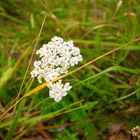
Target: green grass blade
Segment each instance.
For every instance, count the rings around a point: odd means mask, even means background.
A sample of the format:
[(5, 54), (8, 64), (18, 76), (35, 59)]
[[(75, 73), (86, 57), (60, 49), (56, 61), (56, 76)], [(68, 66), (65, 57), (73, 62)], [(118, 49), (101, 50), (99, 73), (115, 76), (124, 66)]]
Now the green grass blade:
[(86, 82), (94, 78), (102, 75), (107, 73), (111, 71), (124, 71), (129, 73), (136, 74), (140, 72), (140, 69), (133, 69), (125, 67), (119, 66), (113, 66), (111, 67), (110, 67), (102, 71), (101, 72), (94, 75), (78, 83), (73, 86), (76, 86), (82, 84), (85, 82)]

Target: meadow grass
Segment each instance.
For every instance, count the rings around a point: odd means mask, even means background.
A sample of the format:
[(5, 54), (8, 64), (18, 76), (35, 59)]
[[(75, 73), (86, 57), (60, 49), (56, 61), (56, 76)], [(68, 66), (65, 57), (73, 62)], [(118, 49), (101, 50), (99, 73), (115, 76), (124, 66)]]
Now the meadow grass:
[[(0, 2), (0, 76), (0, 101), (1, 114), (0, 131), (0, 138), (8, 140), (13, 139), (25, 139), (23, 138), (33, 139), (40, 137), (46, 139), (48, 134), (50, 139), (63, 140), (77, 140), (82, 139), (93, 140), (108, 139), (109, 132), (107, 131), (113, 123), (118, 124), (123, 122), (126, 126), (122, 129), (127, 133), (130, 133), (131, 128), (140, 125), (139, 120), (139, 111), (140, 107), (138, 103), (140, 99), (140, 67), (139, 26), (139, 21), (140, 9), (139, 2), (130, 0), (121, 2), (116, 0), (111, 1), (89, 0), (61, 0), (55, 1), (43, 0), (39, 1), (29, 0), (18, 1), (14, 0), (9, 0), (6, 2)], [(41, 47), (45, 43), (49, 41), (55, 35), (60, 36), (67, 40), (71, 39), (74, 40), (75, 45), (79, 47), (84, 58), (83, 62), (74, 68), (68, 73), (57, 78), (53, 82), (61, 78), (72, 83), (73, 87), (67, 96), (58, 104), (48, 97), (47, 83), (39, 85), (36, 79), (31, 80), (30, 76), (30, 72), (33, 68), (32, 63), (35, 58), (34, 53), (36, 49)], [(40, 128), (40, 124), (43, 125), (43, 129)]]

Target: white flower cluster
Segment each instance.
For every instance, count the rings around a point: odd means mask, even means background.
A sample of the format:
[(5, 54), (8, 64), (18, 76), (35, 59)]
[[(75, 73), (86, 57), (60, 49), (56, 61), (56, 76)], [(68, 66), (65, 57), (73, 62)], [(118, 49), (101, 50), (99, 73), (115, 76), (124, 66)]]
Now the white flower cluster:
[(46, 44), (45, 44), (38, 50), (37, 50), (36, 54), (39, 55), (40, 59), (40, 60), (34, 62), (34, 69), (31, 73), (31, 77), (35, 78), (36, 76), (40, 84), (41, 82), (42, 84), (42, 80), (44, 80), (49, 83), (48, 84), (49, 90), (50, 88), (49, 94), (52, 99), (53, 97), (55, 101), (58, 102), (62, 99), (62, 97), (67, 95), (67, 90), (68, 92), (71, 88), (70, 83), (62, 84), (62, 81), (60, 80), (54, 83), (50, 82), (53, 80), (63, 74), (67, 73), (70, 66), (74, 66), (78, 64), (83, 59), (81, 55), (80, 56), (80, 51), (78, 47), (74, 47), (73, 42), (73, 41), (64, 42), (62, 38), (56, 36), (52, 38), (51, 41)]

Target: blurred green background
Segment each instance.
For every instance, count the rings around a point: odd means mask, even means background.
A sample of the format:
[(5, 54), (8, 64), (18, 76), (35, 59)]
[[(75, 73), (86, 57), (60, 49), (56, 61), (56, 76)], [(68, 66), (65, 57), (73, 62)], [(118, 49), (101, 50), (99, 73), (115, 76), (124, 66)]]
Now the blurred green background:
[[(140, 99), (140, 43), (136, 42), (131, 44), (124, 48), (108, 56), (63, 79), (72, 83), (73, 88), (65, 98), (58, 104), (48, 97), (48, 89), (46, 88), (27, 98), (23, 105), (20, 104), (18, 109), (15, 109), (6, 114), (5, 118), (0, 123), (0, 139), (29, 140), (85, 140), (129, 140), (134, 139), (131, 135), (131, 129), (137, 125), (140, 125), (140, 107), (139, 103)], [(45, 16), (46, 18), (37, 46), (39, 48), (50, 40), (54, 36), (59, 36), (67, 40), (73, 39), (75, 46), (79, 47), (84, 59), (77, 67), (88, 62), (90, 60), (99, 56), (136, 38), (140, 37), (140, 0), (1, 0), (0, 3), (0, 112), (3, 113), (15, 102), (31, 56), (35, 45), (36, 39)], [(27, 73), (20, 97), (24, 95), (25, 92), (29, 90), (30, 72), (33, 68), (32, 64)], [(32, 85), (31, 89), (39, 85), (36, 79)], [(35, 55), (32, 60), (36, 59)]]

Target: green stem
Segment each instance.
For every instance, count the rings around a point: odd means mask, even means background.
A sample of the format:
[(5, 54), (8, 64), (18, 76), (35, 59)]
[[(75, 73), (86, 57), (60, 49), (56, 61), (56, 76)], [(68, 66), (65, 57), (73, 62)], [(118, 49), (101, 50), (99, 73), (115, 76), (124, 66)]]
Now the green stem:
[(9, 130), (7, 135), (6, 136), (5, 140), (11, 140), (13, 134), (17, 126), (18, 120), (18, 119), (21, 115), (22, 109), (26, 101), (26, 99), (25, 99), (21, 101), (19, 105), (15, 116), (12, 124)]
[[(18, 123), (18, 119), (20, 118), (22, 111), (22, 109), (24, 105), (26, 102), (27, 98), (24, 99), (20, 102), (17, 110), (15, 116), (14, 116), (12, 125), (11, 125), (9, 130), (6, 136), (5, 140), (11, 140), (13, 134), (16, 128)], [(27, 88), (26, 91), (26, 93), (29, 92), (30, 89), (33, 82), (32, 80), (31, 82)]]

